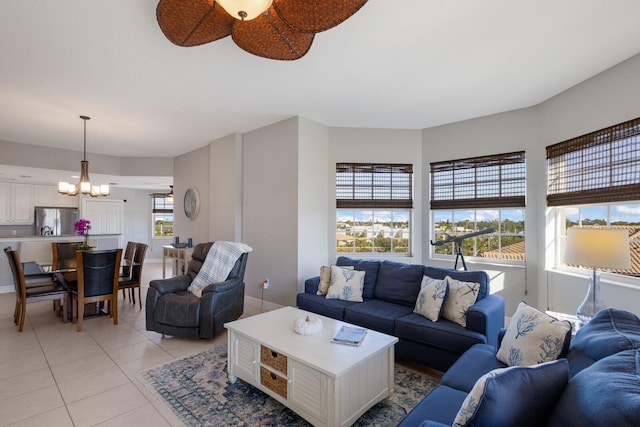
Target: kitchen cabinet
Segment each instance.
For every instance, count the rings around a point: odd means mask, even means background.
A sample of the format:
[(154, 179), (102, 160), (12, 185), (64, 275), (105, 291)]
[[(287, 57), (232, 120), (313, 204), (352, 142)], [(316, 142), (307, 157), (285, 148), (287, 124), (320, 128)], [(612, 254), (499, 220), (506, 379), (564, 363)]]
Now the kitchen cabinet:
[(78, 196), (68, 196), (68, 195), (59, 193), (56, 186), (40, 185), (34, 185), (34, 199), (35, 197), (34, 205), (44, 207), (67, 207), (78, 208)]
[(32, 184), (0, 183), (0, 224), (31, 225), (34, 221), (34, 189)]

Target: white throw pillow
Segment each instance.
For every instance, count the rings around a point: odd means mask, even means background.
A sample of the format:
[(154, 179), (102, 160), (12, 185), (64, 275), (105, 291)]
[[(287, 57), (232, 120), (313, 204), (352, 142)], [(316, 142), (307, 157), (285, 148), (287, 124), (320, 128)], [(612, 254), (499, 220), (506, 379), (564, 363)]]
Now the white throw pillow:
[[(321, 266), (320, 271), (320, 279), (318, 289), (316, 295), (326, 295), (330, 285), (331, 277), (331, 266)], [(352, 266), (343, 266), (340, 268), (353, 269), (355, 268)]]
[(465, 282), (453, 279), (449, 276), (445, 276), (448, 286), (448, 293), (444, 303), (444, 308), (442, 317), (446, 319), (454, 322), (466, 328), (466, 315), (469, 308), (475, 303), (480, 287), (480, 283), (470, 282)]
[(331, 299), (337, 299), (351, 301), (362, 302), (363, 300), (362, 295), (364, 283), (365, 272), (336, 266), (331, 266), (331, 280), (329, 288), (327, 292), (326, 298)]
[(421, 289), (418, 296), (414, 310), (414, 312), (419, 314), (434, 322), (439, 320), (447, 293), (448, 288), (446, 279), (438, 280), (424, 275), (421, 284)]
[(521, 301), (516, 312), (511, 319), (496, 356), (501, 361), (509, 366), (528, 366), (556, 360), (561, 353), (566, 339), (571, 336), (571, 324), (567, 321), (561, 321), (538, 310)]

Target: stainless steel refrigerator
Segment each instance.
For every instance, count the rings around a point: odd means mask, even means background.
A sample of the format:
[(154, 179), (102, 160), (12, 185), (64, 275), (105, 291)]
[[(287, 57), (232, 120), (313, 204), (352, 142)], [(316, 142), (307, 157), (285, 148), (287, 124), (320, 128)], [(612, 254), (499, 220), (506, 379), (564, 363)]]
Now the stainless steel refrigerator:
[(79, 218), (78, 209), (76, 208), (59, 208), (37, 207), (35, 209), (35, 228), (34, 235), (50, 236), (75, 235), (74, 224)]

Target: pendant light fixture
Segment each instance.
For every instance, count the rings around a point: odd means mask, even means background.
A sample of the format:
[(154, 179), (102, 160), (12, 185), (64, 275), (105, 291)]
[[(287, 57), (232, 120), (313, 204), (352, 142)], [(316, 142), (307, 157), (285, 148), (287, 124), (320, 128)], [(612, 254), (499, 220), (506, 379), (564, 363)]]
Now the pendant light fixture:
[(81, 162), (81, 170), (79, 183), (76, 186), (67, 182), (58, 182), (58, 192), (64, 194), (71, 196), (74, 196), (80, 193), (92, 196), (90, 197), (106, 196), (110, 194), (109, 185), (96, 185), (92, 186), (89, 179), (88, 165), (89, 163), (86, 159), (86, 121), (91, 119), (87, 116), (79, 116), (84, 122), (84, 136), (83, 159)]

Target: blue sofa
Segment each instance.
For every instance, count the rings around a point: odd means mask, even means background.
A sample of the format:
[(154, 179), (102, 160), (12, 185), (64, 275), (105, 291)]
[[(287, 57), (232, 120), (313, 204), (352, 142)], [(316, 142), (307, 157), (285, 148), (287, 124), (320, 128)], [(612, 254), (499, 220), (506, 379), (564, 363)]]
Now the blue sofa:
[[(363, 302), (358, 302), (328, 299), (323, 295), (316, 295), (320, 277), (316, 276), (305, 281), (305, 292), (297, 295), (297, 306), (301, 309), (364, 327), (398, 337), (399, 341), (395, 347), (396, 359), (419, 363), (443, 371), (447, 369), (469, 348), (479, 343), (495, 346), (500, 329), (504, 326), (504, 300), (501, 296), (489, 294), (490, 280), (485, 271), (463, 271), (390, 261), (355, 259), (340, 256), (335, 263), (339, 266), (353, 266), (355, 270), (365, 271), (363, 295)], [(419, 292), (423, 275), (442, 280), (447, 276), (460, 281), (480, 283), (480, 289), (475, 304), (468, 310), (466, 318), (467, 328), (443, 318), (435, 322), (413, 312)]]
[[(504, 375), (498, 383), (487, 386), (475, 418), (467, 425), (476, 426), (551, 426), (555, 427), (580, 426), (640, 426), (640, 318), (624, 310), (606, 309), (601, 311), (587, 324), (578, 330), (570, 345), (566, 359), (561, 359), (546, 368), (546, 376), (528, 377), (512, 369), (513, 375)], [(467, 351), (443, 376), (440, 385), (426, 396), (400, 423), (401, 427), (423, 426), (428, 427), (451, 426), (464, 400), (478, 379), (489, 371), (506, 367), (495, 357), (497, 349), (485, 344), (477, 344)]]

